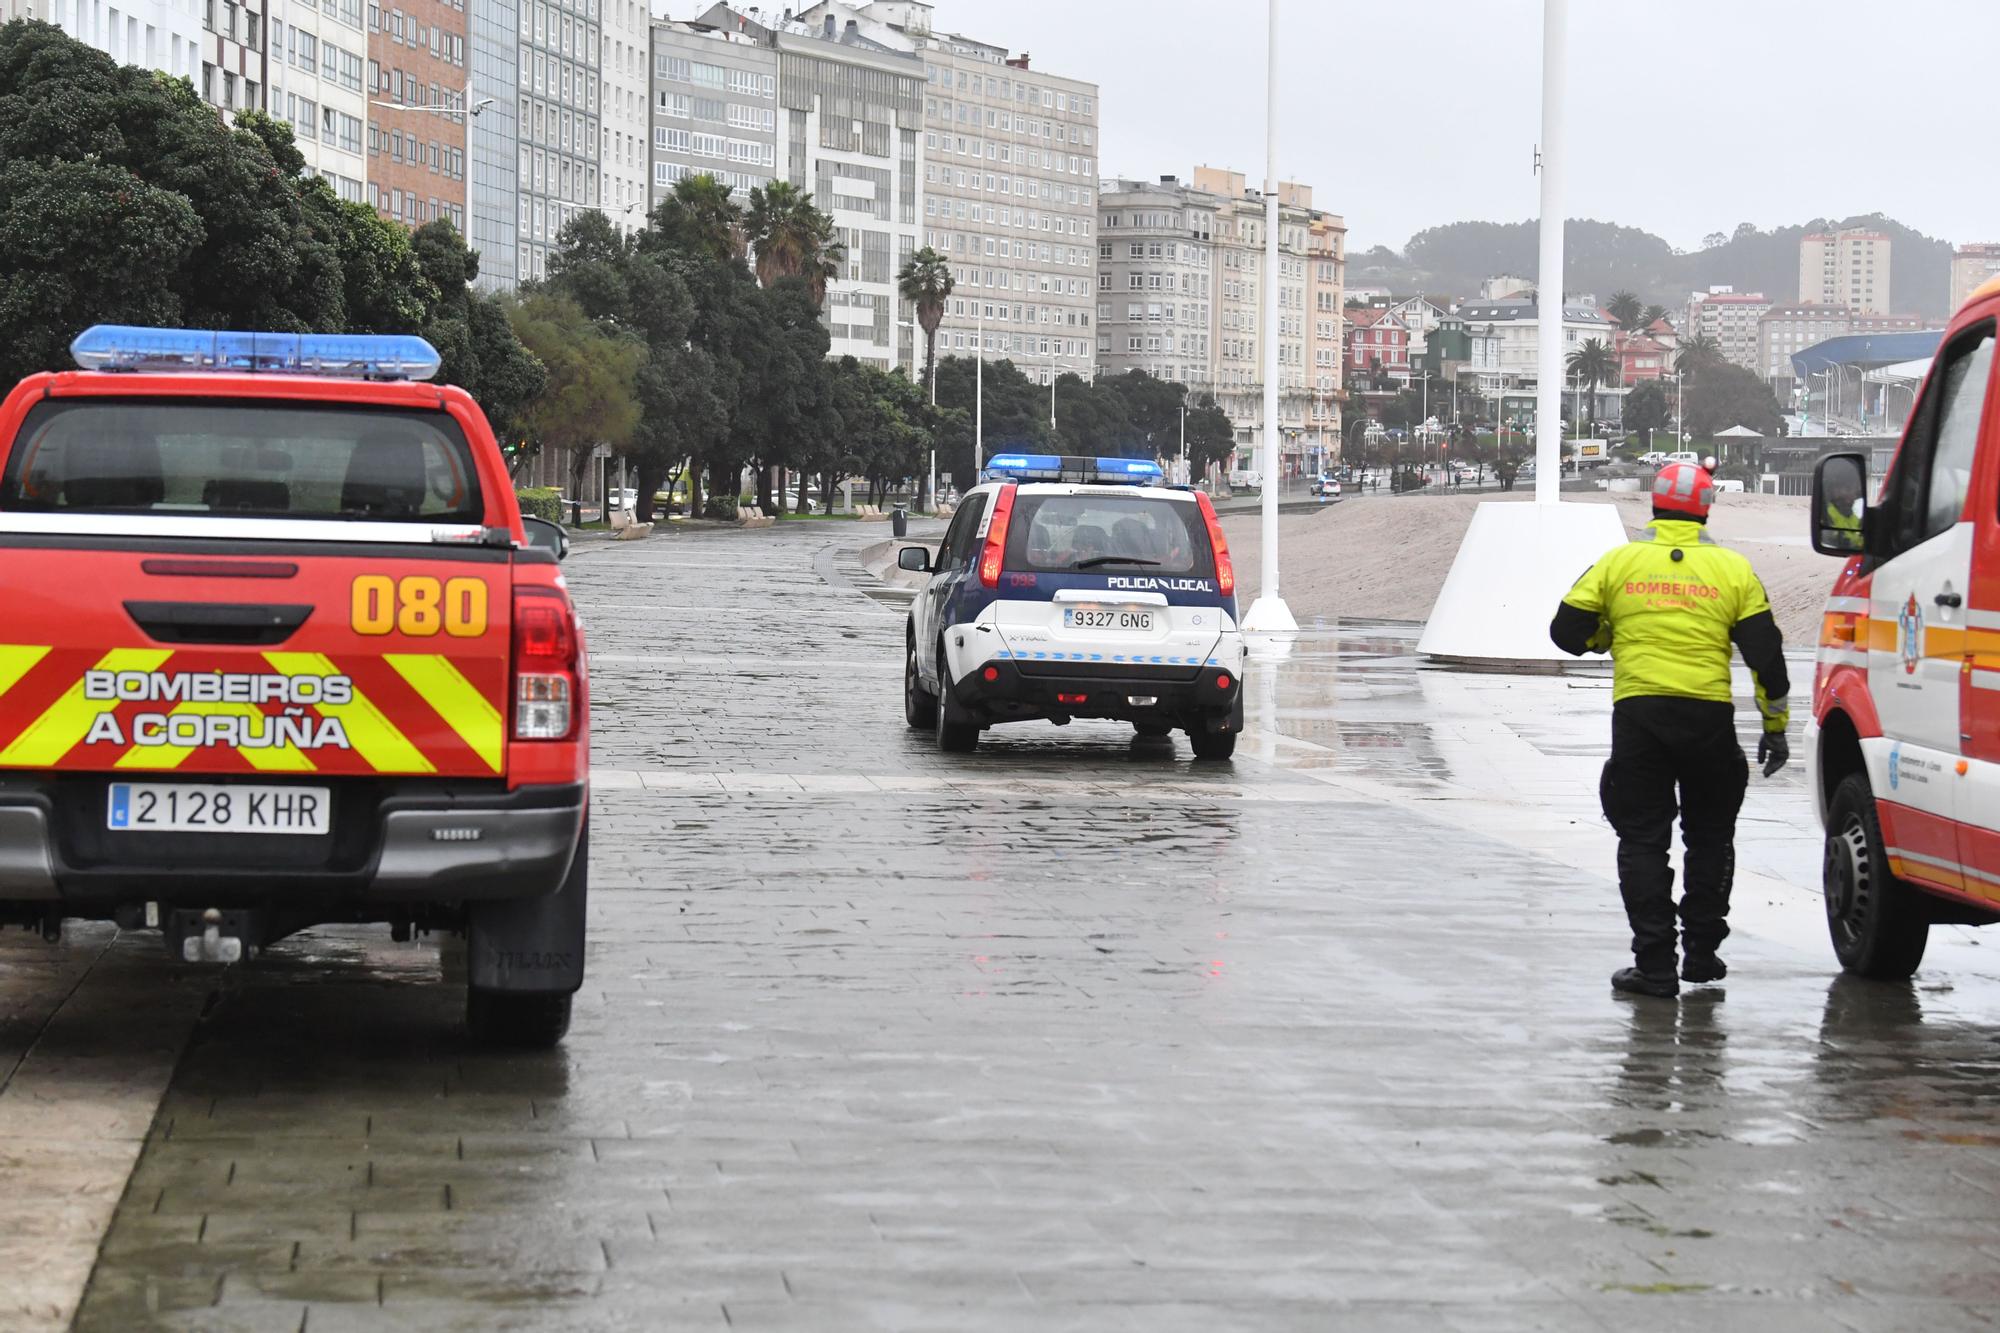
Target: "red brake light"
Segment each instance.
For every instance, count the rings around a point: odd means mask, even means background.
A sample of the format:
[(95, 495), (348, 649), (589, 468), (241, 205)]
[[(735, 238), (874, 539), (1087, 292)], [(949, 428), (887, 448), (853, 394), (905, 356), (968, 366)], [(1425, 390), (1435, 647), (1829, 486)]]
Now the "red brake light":
[(1233, 568), (1226, 541), (1210, 499), (1205, 493), (1196, 492), (1196, 498), (1206, 525), (1213, 552), (1218, 590), (1223, 596), (1233, 596), (1235, 584)]
[(1007, 484), (995, 494), (993, 510), (988, 521), (987, 534), (981, 556), (979, 570), (982, 585), (990, 588), (998, 586), (1003, 560), (1009, 522), (1016, 489), (1015, 485)]
[(578, 648), (572, 609), (565, 595), (553, 588), (524, 587), (515, 589), (513, 608), (514, 737), (519, 740), (563, 740), (572, 734), (576, 711)]

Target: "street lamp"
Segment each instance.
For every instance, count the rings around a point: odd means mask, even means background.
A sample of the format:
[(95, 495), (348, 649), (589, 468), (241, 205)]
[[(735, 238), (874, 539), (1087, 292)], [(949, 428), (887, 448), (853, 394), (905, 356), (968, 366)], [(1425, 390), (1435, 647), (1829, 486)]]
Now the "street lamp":
[(1262, 567), (1259, 594), (1240, 623), (1243, 630), (1258, 634), (1293, 635), (1299, 625), (1280, 594), (1278, 552), (1278, 488), (1270, 469), (1279, 452), (1278, 410), (1279, 406), (1279, 220), (1277, 138), (1279, 95), (1278, 66), (1279, 36), (1279, 0), (1267, 0), (1267, 99), (1264, 256), (1263, 401), (1264, 438), (1270, 446), (1262, 492)]

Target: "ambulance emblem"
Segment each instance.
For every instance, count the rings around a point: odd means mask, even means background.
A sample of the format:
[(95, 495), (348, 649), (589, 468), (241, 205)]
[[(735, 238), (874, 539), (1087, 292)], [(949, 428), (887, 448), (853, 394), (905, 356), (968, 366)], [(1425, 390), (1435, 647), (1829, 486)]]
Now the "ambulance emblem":
[(1922, 614), (1914, 594), (1912, 593), (1898, 618), (1900, 650), (1906, 674), (1915, 674), (1922, 657), (1922, 643), (1923, 625)]

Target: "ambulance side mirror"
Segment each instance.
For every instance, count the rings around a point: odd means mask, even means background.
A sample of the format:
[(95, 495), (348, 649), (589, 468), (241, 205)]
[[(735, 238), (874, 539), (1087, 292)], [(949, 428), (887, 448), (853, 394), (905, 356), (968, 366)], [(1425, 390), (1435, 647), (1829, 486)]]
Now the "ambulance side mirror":
[(1840, 453), (1823, 456), (1815, 468), (1811, 497), (1811, 545), (1816, 552), (1845, 558), (1864, 550), (1863, 525), (1867, 476), (1867, 460), (1862, 454)]

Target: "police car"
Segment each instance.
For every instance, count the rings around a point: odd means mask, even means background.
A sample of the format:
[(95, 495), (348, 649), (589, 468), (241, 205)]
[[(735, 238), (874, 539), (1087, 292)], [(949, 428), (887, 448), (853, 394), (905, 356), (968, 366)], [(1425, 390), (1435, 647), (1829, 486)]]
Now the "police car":
[(1234, 576), (1225, 539), (1206, 494), (1165, 485), (1159, 465), (1147, 460), (1002, 453), (991, 459), (983, 481), (960, 504), (936, 556), (918, 546), (899, 552), (899, 567), (932, 575), (913, 605), (906, 634), (905, 717), (911, 728), (932, 730), (944, 751), (971, 752), (986, 726), (1041, 719), (1062, 725), (1077, 717), (1131, 721), (1141, 736), (1162, 737), (1176, 729), (1186, 730), (1198, 759), (1228, 759), (1242, 726), (1242, 639), (1237, 627)]

